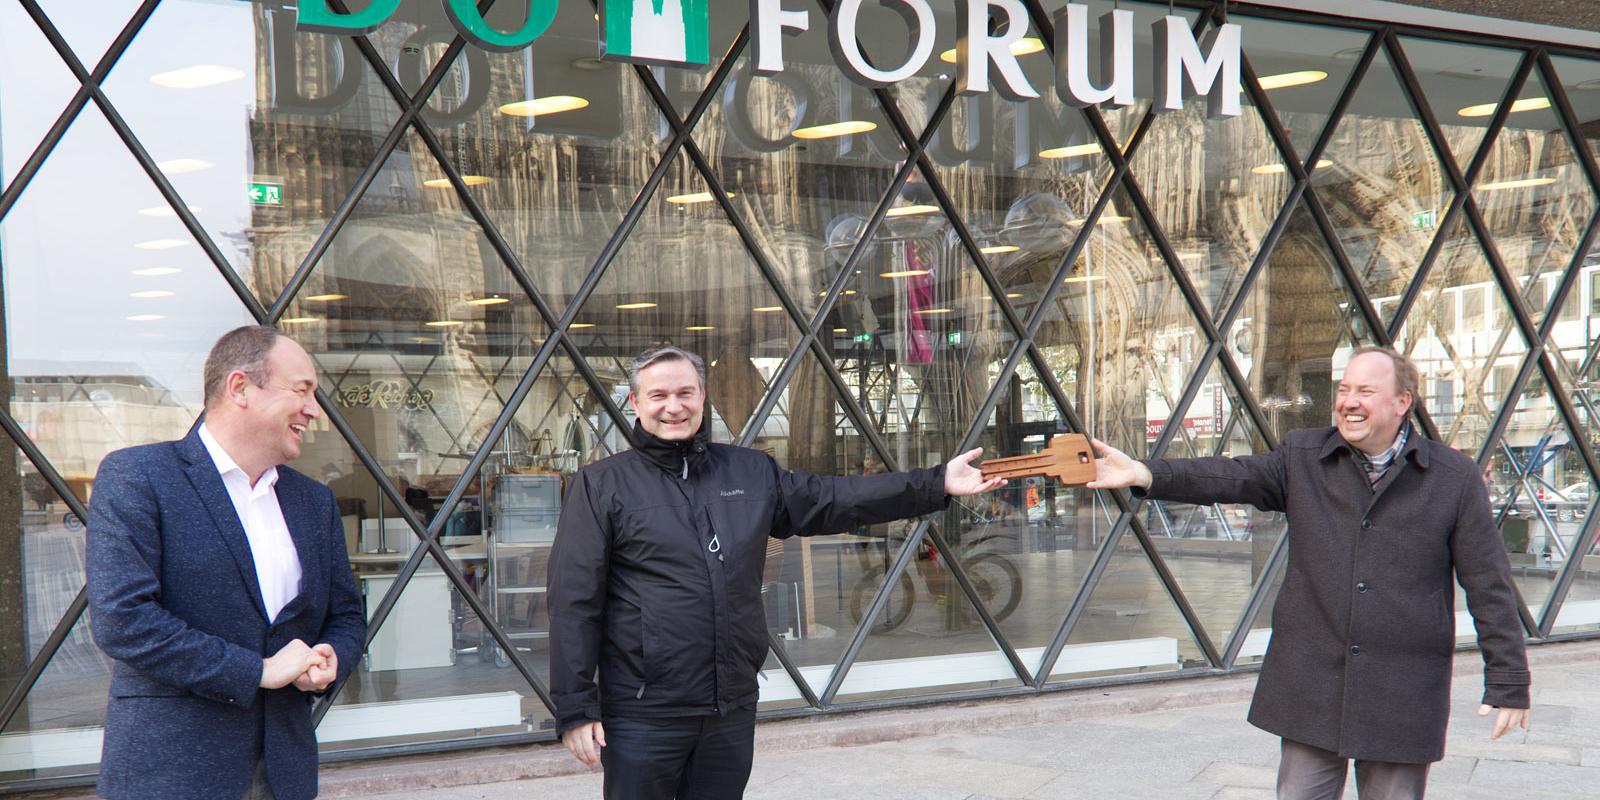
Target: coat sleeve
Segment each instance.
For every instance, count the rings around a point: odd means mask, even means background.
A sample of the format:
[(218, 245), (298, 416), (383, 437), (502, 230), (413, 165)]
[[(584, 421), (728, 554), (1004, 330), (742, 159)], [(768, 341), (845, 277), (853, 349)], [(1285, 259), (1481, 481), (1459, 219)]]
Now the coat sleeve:
[(161, 566), (163, 555), (160, 512), (146, 467), (123, 451), (106, 457), (97, 472), (87, 531), (87, 586), (93, 636), (98, 646), (109, 656), (153, 680), (213, 700), (248, 708), (255, 700), (264, 668), (262, 655), (193, 628), (162, 606)]
[(1201, 505), (1215, 503), (1247, 503), (1265, 511), (1286, 511), (1286, 480), (1283, 456), (1275, 449), (1265, 454), (1236, 457), (1210, 457), (1187, 459), (1155, 459), (1144, 461), (1153, 475), (1150, 488), (1134, 490), (1134, 496)]
[(547, 590), (550, 620), (550, 678), (558, 731), (602, 718), (596, 674), (604, 629), (611, 533), (608, 515), (597, 507), (587, 473), (580, 471), (573, 479), (566, 494), (549, 563)]
[(337, 506), (329, 492), (328, 496), (330, 511), (329, 577), (330, 581), (328, 610), (317, 641), (333, 645), (338, 661), (337, 680), (342, 681), (350, 675), (364, 650), (366, 630), (366, 619), (361, 596), (356, 584), (342, 536), (342, 523)]
[(1458, 580), (1464, 590), (1484, 664), (1484, 704), (1509, 708), (1529, 708), (1531, 675), (1527, 664), (1524, 634), (1504, 544), (1493, 518), (1484, 484), (1475, 474), (1467, 477), (1462, 497), (1458, 504), (1456, 525), (1450, 539), (1451, 556)]
[(944, 466), (901, 472), (862, 476), (823, 477), (800, 471), (784, 470), (772, 461), (780, 503), (769, 535), (776, 537), (838, 533), (860, 526), (881, 523), (941, 510), (948, 505), (949, 498), (944, 492)]

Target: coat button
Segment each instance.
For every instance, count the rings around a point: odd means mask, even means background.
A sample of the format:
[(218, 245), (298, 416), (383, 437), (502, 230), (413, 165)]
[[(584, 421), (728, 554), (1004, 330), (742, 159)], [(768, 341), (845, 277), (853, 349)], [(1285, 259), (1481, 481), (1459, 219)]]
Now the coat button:
[(1361, 651), (1360, 645), (1351, 645), (1350, 651), (1352, 655), (1359, 655)]
[(1370, 519), (1363, 519), (1360, 527), (1364, 530), (1369, 530), (1372, 526)]
[(1363, 581), (1356, 584), (1357, 591), (1361, 593), (1365, 593), (1368, 589), (1368, 585)]

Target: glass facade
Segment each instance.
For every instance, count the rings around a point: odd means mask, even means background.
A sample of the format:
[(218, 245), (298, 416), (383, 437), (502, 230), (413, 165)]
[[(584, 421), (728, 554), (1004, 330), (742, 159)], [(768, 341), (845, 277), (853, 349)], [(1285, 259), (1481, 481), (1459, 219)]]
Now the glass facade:
[[(597, 60), (594, 7), (566, 2), (534, 46), (498, 53), (462, 41), (437, 0), (409, 0), (369, 34), (300, 32), (292, 2), (102, 1), (91, 16), (65, 0), (0, 0), (0, 386), (0, 684), (0, 788), (79, 780), (95, 772), (108, 669), (83, 614), (83, 518), (98, 463), (112, 449), (182, 437), (199, 415), (201, 362), (217, 335), (253, 320), (275, 325), (304, 345), (321, 369), (323, 416), (293, 466), (334, 488), (373, 631), (361, 668), (317, 713), (325, 753), (552, 739), (543, 581), (562, 477), (630, 445), (625, 363), (644, 347), (668, 341), (706, 356), (714, 439), (766, 450), (786, 467), (844, 475), (933, 466), (974, 445), (1005, 456), (1039, 450), (1055, 432), (1086, 431), (1140, 457), (1264, 453), (1290, 428), (1331, 424), (1334, 383), (1355, 346), (1393, 343), (1422, 369), (1421, 428), (1482, 464), (1534, 641), (1600, 632), (1600, 568), (1595, 563), (1596, 389), (1600, 376), (1600, 53), (1197, 1), (1172, 10), (1201, 31), (1225, 21), (1242, 27), (1246, 94), (1238, 117), (1208, 120), (1203, 98), (1172, 112), (1066, 106), (1053, 92), (1054, 0), (1027, 2), (1032, 26), (1017, 56), (1040, 99), (955, 94), (955, 3), (935, 0), (935, 56), (912, 78), (876, 91), (845, 80), (828, 46), (827, 3), (788, 0), (813, 26), (785, 42), (785, 72), (756, 74), (743, 2), (714, 10), (706, 69), (636, 67)], [(1133, 676), (1248, 670), (1263, 654), (1289, 536), (1283, 516), (1240, 506), (1161, 503), (1030, 479), (926, 518), (770, 544), (763, 592), (772, 640), (760, 702), (764, 714), (818, 713), (938, 696), (1017, 694)], [(1136, 16), (1137, 97), (1150, 97), (1149, 30), (1169, 4), (1119, 3)], [(907, 51), (904, 27), (868, 14), (863, 49), (887, 62)], [(501, 0), (486, 16), (501, 31), (520, 27), (530, 4)]]

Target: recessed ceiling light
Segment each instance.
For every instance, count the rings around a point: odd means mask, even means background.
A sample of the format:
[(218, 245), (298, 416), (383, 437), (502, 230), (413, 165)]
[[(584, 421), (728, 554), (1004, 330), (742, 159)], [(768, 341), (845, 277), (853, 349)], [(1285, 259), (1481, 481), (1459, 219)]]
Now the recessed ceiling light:
[(838, 333), (847, 333), (849, 329), (847, 328), (833, 328), (831, 332)]
[(716, 326), (709, 326), (702, 325), (698, 326), (686, 326), (685, 331), (708, 331), (715, 330)]
[(934, 308), (932, 309), (924, 309), (912, 312), (919, 315), (936, 315), (953, 313), (953, 309), (947, 308)]
[(188, 158), (180, 158), (157, 163), (157, 167), (164, 173), (171, 175), (188, 173), (205, 170), (214, 167), (214, 163), (202, 159)]
[(989, 255), (1016, 252), (1020, 250), (1020, 246), (1014, 245), (992, 245), (980, 248), (981, 253)]
[(331, 302), (348, 299), (348, 295), (336, 293), (327, 293), (325, 294), (320, 294), (303, 297), (302, 300), (314, 302)]
[[(670, 196), (664, 198), (666, 202), (680, 205), (710, 202), (714, 200), (714, 196), (710, 191)], [(729, 199), (735, 196), (730, 192), (725, 194)]]
[[(173, 217), (177, 216), (176, 211), (169, 205), (163, 205), (161, 206), (140, 209), (137, 213), (144, 216), (157, 217)], [(202, 209), (197, 206), (190, 205), (186, 207), (192, 213), (199, 213)]]
[[(857, 290), (851, 289), (846, 289), (841, 293), (846, 296), (850, 296), (858, 294)], [(822, 292), (819, 292), (818, 297), (826, 297), (827, 293), (826, 291)]]
[(144, 277), (153, 277), (162, 276), (180, 273), (181, 269), (173, 267), (154, 267), (132, 271), (133, 275)]
[(571, 323), (568, 327), (569, 329), (585, 329), (595, 327), (595, 324), (591, 323)]
[[(1516, 113), (1551, 108), (1551, 101), (1546, 97), (1521, 98), (1513, 102), (1510, 108), (1510, 113)], [(1458, 110), (1458, 115), (1465, 117), (1483, 117), (1492, 116), (1498, 108), (1498, 103), (1489, 103), (1465, 107)]]
[(173, 296), (175, 292), (164, 290), (144, 290), (130, 293), (131, 297), (142, 299), (150, 299), (163, 298)]
[(879, 273), (880, 277), (887, 278), (899, 278), (910, 277), (929, 274), (930, 270), (913, 269), (911, 270), (904, 270)]
[(1534, 178), (1495, 182), (1483, 184), (1477, 187), (1479, 190), (1489, 191), (1536, 187), (1550, 185), (1556, 182), (1556, 178), (1546, 177)]
[(1039, 157), (1049, 159), (1056, 159), (1092, 155), (1102, 152), (1101, 146), (1097, 143), (1088, 143), (1047, 149), (1040, 152)]
[(215, 65), (198, 65), (156, 74), (150, 77), (151, 82), (167, 88), (184, 89), (193, 89), (204, 88), (241, 79), (246, 73), (230, 67)]
[[(468, 186), (476, 186), (486, 184), (492, 182), (492, 178), (486, 176), (476, 175), (463, 175), (462, 178), (463, 183)], [(437, 178), (423, 181), (423, 186), (430, 188), (451, 188), (452, 184), (447, 178)]]
[(139, 322), (160, 320), (165, 318), (164, 315), (156, 314), (139, 314), (125, 317), (129, 321), (134, 321)]
[(783, 311), (783, 306), (764, 306), (762, 307), (756, 307), (751, 310), (760, 313), (770, 313)]
[(1340, 50), (1333, 53), (1333, 58), (1337, 60), (1342, 60), (1346, 61), (1359, 59), (1365, 51), (1365, 47), (1352, 47)]
[(278, 320), (280, 324), (306, 324), (324, 321), (320, 318), (312, 317), (291, 317)]
[(433, 327), (452, 327), (464, 325), (464, 322), (459, 320), (436, 320), (434, 321), (428, 321), (424, 323), (426, 326)]
[(569, 63), (573, 68), (584, 71), (598, 71), (603, 69), (608, 65), (596, 57), (580, 57)]
[(620, 310), (636, 310), (653, 308), (657, 307), (657, 303), (645, 301), (619, 304), (614, 307)]
[(510, 303), (511, 299), (507, 297), (495, 295), (485, 297), (467, 300), (465, 304), (477, 306), (489, 306)]
[(1101, 224), (1113, 224), (1122, 223), (1130, 221), (1131, 217), (1123, 215), (1113, 214), (1102, 214), (1097, 221)]
[(1328, 73), (1318, 70), (1304, 70), (1259, 77), (1258, 82), (1261, 88), (1268, 91), (1277, 89), (1310, 84), (1322, 81), (1328, 77)]
[[(1280, 163), (1255, 166), (1250, 170), (1254, 174), (1261, 175), (1278, 174), (1287, 172), (1287, 165)], [(1315, 169), (1325, 168), (1330, 166), (1334, 163), (1328, 159), (1320, 159), (1315, 165)]]
[[(1008, 47), (1013, 56), (1020, 56), (1040, 52), (1045, 49), (1044, 43), (1041, 39), (1033, 37), (1025, 37), (1014, 42)], [(949, 49), (940, 54), (939, 59), (946, 63), (957, 63), (957, 49)]]
[(1004, 297), (1011, 299), (1021, 299), (1024, 295), (1020, 293), (1007, 293)]
[(176, 239), (158, 239), (138, 243), (134, 245), (137, 249), (154, 250), (169, 249), (183, 246), (190, 243), (186, 240)]
[(809, 140), (831, 138), (870, 132), (877, 129), (877, 124), (871, 121), (859, 120), (849, 120), (797, 129), (791, 133), (795, 138)]
[(895, 217), (930, 214), (938, 212), (939, 208), (934, 205), (916, 204), (890, 208), (885, 215), (889, 217)]
[(1084, 283), (1107, 280), (1104, 275), (1088, 275), (1086, 276), (1072, 276), (1068, 277), (1063, 280), (1064, 284)]
[(534, 117), (581, 109), (589, 106), (590, 102), (582, 97), (566, 95), (557, 95), (503, 104), (497, 109), (503, 114), (520, 117)]

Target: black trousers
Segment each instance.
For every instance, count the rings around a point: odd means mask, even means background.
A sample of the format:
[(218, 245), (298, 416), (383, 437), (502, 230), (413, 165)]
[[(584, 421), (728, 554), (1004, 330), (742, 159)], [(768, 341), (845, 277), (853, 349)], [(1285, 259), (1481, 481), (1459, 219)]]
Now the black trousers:
[(661, 718), (608, 718), (603, 721), (607, 745), (602, 749), (601, 759), (604, 770), (604, 797), (608, 800), (736, 800), (742, 796), (750, 774), (753, 759), (755, 707), (735, 710), (724, 716), (704, 716)]

